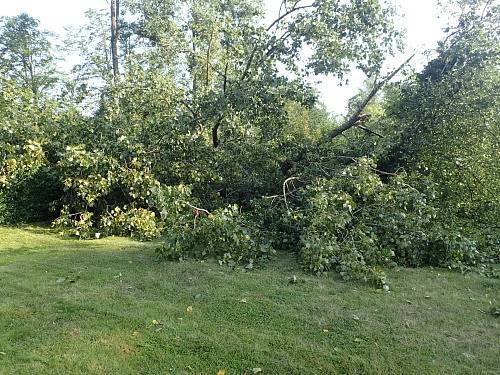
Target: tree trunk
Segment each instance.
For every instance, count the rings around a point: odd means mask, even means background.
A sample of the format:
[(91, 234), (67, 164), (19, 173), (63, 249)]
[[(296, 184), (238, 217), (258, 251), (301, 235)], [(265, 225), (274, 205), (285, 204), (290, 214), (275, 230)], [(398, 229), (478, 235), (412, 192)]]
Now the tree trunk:
[(111, 48), (113, 71), (113, 75), (116, 82), (119, 76), (119, 68), (118, 47), (118, 43), (119, 33), (118, 26), (119, 8), (119, 4), (120, 0), (111, 0)]

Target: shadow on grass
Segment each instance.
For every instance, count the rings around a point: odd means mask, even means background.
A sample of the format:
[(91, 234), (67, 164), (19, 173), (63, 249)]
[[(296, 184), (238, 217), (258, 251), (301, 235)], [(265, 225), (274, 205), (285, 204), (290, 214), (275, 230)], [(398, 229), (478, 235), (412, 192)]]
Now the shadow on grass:
[(4, 224), (0, 225), (0, 228), (9, 229), (13, 229), (22, 230), (34, 234), (46, 234), (57, 233), (56, 229), (52, 227), (50, 222), (37, 222), (35, 223), (26, 223), (8, 224)]

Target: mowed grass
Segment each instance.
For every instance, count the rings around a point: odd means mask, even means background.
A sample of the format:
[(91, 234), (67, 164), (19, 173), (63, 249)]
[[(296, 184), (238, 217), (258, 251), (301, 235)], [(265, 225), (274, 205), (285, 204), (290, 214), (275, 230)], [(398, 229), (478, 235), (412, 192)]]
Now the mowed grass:
[[(262, 374), (333, 374), (337, 373), (388, 374), (498, 374), (500, 369), (500, 319), (486, 312), (493, 306), (498, 306), (500, 298), (500, 281), (473, 275), (464, 275), (441, 269), (398, 269), (389, 271), (391, 293), (380, 293), (370, 287), (340, 280), (333, 275), (319, 278), (302, 272), (294, 259), (284, 255), (254, 271), (245, 273), (220, 266), (215, 262), (157, 262), (153, 245), (120, 238), (87, 241), (63, 240), (49, 230), (37, 227), (0, 228), (0, 374), (215, 374), (222, 368), (226, 374), (252, 374), (262, 368)], [(294, 285), (288, 281), (295, 274), (298, 280)]]

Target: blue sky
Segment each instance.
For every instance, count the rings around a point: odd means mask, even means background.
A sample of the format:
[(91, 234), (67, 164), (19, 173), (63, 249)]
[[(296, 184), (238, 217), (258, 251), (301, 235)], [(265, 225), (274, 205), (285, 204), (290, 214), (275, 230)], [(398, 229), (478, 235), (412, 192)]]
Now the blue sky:
[[(437, 4), (437, 0), (390, 0), (397, 8), (402, 17), (399, 22), (401, 28), (406, 29), (405, 41), (406, 51), (388, 59), (386, 63), (386, 69), (389, 70), (405, 60), (405, 57), (416, 51), (417, 55), (412, 64), (417, 68), (421, 67), (427, 60), (424, 52), (435, 47), (436, 43), (442, 36), (442, 28), (447, 24), (447, 19), (441, 14)], [(17, 0), (13, 1), (1, 0), (0, 5), (0, 16), (13, 16), (25, 12), (40, 20), (42, 28), (56, 33), (60, 36), (64, 36), (66, 26), (78, 26), (85, 22), (84, 12), (90, 8), (105, 8), (109, 6), (107, 0), (84, 0), (80, 1), (60, 0)], [(348, 99), (358, 92), (364, 80), (364, 76), (359, 72), (352, 72), (349, 76), (349, 84), (341, 87), (335, 79), (320, 77), (316, 79), (322, 81), (316, 85), (321, 94), (321, 99), (330, 111), (337, 114), (343, 113)], [(268, 18), (272, 18), (278, 11), (280, 0), (264, 0), (268, 11)]]

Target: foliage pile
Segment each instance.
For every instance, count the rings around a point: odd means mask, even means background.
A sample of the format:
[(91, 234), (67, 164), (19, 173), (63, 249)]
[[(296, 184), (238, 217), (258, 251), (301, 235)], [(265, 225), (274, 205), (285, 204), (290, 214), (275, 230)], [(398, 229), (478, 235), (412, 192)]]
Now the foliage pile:
[[(74, 67), (71, 76), (56, 75), (49, 34), (38, 29), (38, 22), (25, 14), (0, 20), (0, 223), (49, 219), (65, 233), (89, 239), (108, 235), (130, 235), (143, 240), (161, 237), (165, 244), (157, 252), (168, 259), (215, 257), (224, 263), (249, 267), (272, 256), (277, 249), (296, 253), (306, 268), (318, 274), (334, 270), (346, 278), (363, 279), (387, 290), (383, 268), (396, 264), (416, 267), (430, 265), (461, 268), (499, 261), (500, 183), (498, 152), (499, 121), (497, 117), (499, 78), (498, 6), (483, 0), (449, 1), (458, 12), (456, 24), (437, 48), (437, 55), (421, 72), (409, 74), (397, 84), (388, 83), (403, 67), (380, 79), (384, 56), (400, 46), (392, 8), (381, 1), (316, 1), (309, 3), (283, 1), (279, 17), (266, 28), (262, 3), (253, 0), (203, 1), (116, 0), (121, 12), (114, 11), (110, 40), (106, 12), (89, 11), (89, 22), (66, 43), (81, 54), (85, 62)], [(351, 100), (345, 122), (329, 117), (306, 77), (317, 73), (343, 78), (353, 63), (367, 75), (369, 87)], [(299, 56), (306, 44), (311, 52), (305, 65)]]

